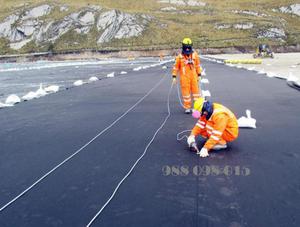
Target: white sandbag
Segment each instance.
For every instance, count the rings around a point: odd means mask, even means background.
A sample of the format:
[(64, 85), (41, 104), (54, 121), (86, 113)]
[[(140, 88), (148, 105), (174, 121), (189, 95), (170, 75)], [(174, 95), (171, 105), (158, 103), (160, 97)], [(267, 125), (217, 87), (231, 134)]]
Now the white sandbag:
[(6, 100), (5, 103), (5, 104), (9, 105), (13, 105), (17, 103), (21, 102), (21, 100), (17, 95), (13, 94), (11, 95), (9, 95)]
[(79, 86), (83, 85), (83, 81), (82, 80), (78, 80), (74, 82), (73, 85), (75, 86)]
[(238, 119), (238, 124), (239, 128), (256, 128), (256, 119), (252, 118), (251, 115), (251, 111), (247, 109), (246, 112), (246, 117), (243, 116)]
[(111, 72), (113, 73), (107, 74), (108, 79), (109, 78), (113, 78), (114, 76), (114, 72)]
[(28, 101), (33, 99), (36, 98), (37, 98), (37, 94), (34, 92), (30, 91), (30, 92), (23, 96), (22, 98), (24, 101)]
[(89, 78), (89, 82), (95, 82), (99, 80), (97, 77), (94, 76)]
[(47, 92), (43, 89), (42, 84), (40, 84), (40, 88), (35, 92), (37, 96), (37, 97), (41, 97), (47, 95)]
[(44, 90), (49, 93), (55, 93), (59, 91), (59, 86), (57, 85), (51, 85), (47, 87), (44, 89)]
[(203, 90), (202, 92), (202, 96), (205, 97), (211, 97), (211, 94), (209, 90)]
[(209, 84), (209, 80), (207, 78), (203, 78), (202, 80), (201, 78), (201, 83), (205, 84)]

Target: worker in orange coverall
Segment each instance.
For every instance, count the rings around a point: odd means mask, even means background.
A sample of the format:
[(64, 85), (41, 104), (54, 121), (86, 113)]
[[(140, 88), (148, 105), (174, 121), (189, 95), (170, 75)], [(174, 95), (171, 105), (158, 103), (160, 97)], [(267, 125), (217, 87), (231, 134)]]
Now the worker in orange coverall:
[[(217, 103), (212, 103), (208, 101), (201, 97), (195, 102), (194, 106), (193, 117), (199, 119), (188, 138), (187, 142), (189, 147), (193, 150), (198, 151), (201, 158), (209, 156), (208, 151), (212, 150), (218, 150), (227, 148), (227, 142), (230, 142), (234, 140), (238, 137), (238, 124), (237, 120), (235, 116), (229, 109), (222, 105)], [(207, 140), (203, 148), (199, 151), (196, 144), (195, 137), (199, 135), (203, 137), (208, 139)]]
[[(200, 66), (200, 60), (198, 54), (193, 50), (192, 46), (192, 42), (190, 38), (185, 38), (182, 42), (182, 53), (177, 56), (173, 69), (172, 73), (173, 77), (173, 83), (177, 83), (176, 82), (177, 73), (180, 72), (180, 82), (184, 108), (185, 108), (185, 113), (188, 114), (192, 113), (192, 99), (193, 97), (194, 101), (200, 97), (200, 92), (198, 84), (198, 81), (200, 78), (202, 70)], [(192, 93), (192, 97), (191, 96)]]

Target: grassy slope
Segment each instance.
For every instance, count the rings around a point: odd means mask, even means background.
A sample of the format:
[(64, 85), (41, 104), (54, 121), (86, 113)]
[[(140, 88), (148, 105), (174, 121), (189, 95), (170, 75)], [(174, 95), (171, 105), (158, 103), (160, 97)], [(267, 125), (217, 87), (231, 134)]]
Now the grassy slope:
[[(133, 46), (137, 48), (141, 47), (160, 48), (177, 47), (184, 35), (192, 38), (196, 46), (207, 47), (219, 47), (256, 45), (261, 41), (254, 38), (255, 32), (258, 28), (266, 27), (272, 24), (276, 25), (281, 24), (279, 17), (286, 20), (286, 24), (285, 29), (288, 35), (288, 44), (300, 43), (300, 17), (277, 13), (272, 11), (272, 9), (298, 2), (294, 0), (230, 0), (226, 1), (222, 0), (203, 0), (209, 4), (205, 7), (180, 7), (176, 6), (177, 9), (187, 10), (191, 10), (196, 13), (193, 15), (183, 15), (161, 12), (160, 9), (167, 6), (166, 4), (158, 4), (156, 0), (149, 0), (145, 1), (137, 0), (80, 0), (76, 1), (70, 0), (61, 0), (54, 3), (58, 5), (66, 4), (70, 7), (70, 11), (63, 14), (56, 9), (47, 19), (53, 18), (58, 19), (89, 4), (92, 5), (99, 5), (107, 9), (119, 9), (126, 12), (133, 13), (143, 13), (153, 15), (157, 20), (152, 22), (143, 36), (136, 38), (120, 40), (115, 40), (103, 46), (96, 46), (96, 40), (99, 35), (95, 28), (91, 34), (83, 36), (79, 35), (74, 32), (70, 32), (61, 37), (55, 45), (55, 50), (90, 48), (119, 48), (123, 47), (132, 49)], [(15, 10), (24, 8), (24, 1), (18, 0), (0, 0), (0, 20), (4, 18)], [(214, 29), (215, 23), (231, 23), (252, 22), (255, 26), (254, 30), (249, 30), (245, 31), (233, 29), (218, 30)], [(230, 13), (231, 10), (251, 10), (273, 16), (271, 17), (256, 17), (244, 15), (239, 15)], [(48, 3), (54, 4), (53, 1), (30, 0), (27, 7)], [(7, 48), (5, 40), (0, 39), (0, 53), (13, 52)], [(37, 48), (34, 43), (30, 43), (22, 49), (22, 52), (34, 51)], [(49, 47), (45, 45), (41, 50), (45, 50)], [(160, 27), (162, 23), (168, 27)], [(267, 42), (274, 44), (271, 40)]]

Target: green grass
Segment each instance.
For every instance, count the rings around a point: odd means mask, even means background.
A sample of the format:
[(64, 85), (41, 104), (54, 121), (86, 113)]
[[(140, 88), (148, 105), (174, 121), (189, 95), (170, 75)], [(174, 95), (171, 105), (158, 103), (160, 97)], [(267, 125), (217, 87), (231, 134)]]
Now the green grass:
[[(168, 4), (159, 4), (157, 0), (149, 0), (145, 1), (137, 0), (80, 0), (76, 1), (70, 0), (51, 1), (43, 0), (33, 0), (27, 1), (28, 4), (24, 6), (24, 1), (18, 0), (0, 0), (0, 21), (17, 10), (22, 10), (46, 3), (56, 6), (51, 14), (43, 18), (47, 21), (54, 20), (58, 20), (69, 14), (89, 5), (98, 5), (107, 10), (112, 9), (118, 9), (130, 13), (140, 13), (149, 14), (157, 18), (150, 23), (143, 35), (139, 37), (119, 40), (117, 39), (105, 44), (97, 45), (97, 40), (101, 34), (95, 26), (90, 33), (86, 35), (80, 35), (75, 32), (69, 32), (61, 37), (54, 45), (54, 50), (57, 51), (85, 49), (126, 49), (130, 50), (139, 49), (143, 49), (176, 48), (180, 46), (180, 42), (183, 37), (192, 37), (195, 47), (221, 47), (244, 46), (255, 46), (261, 42), (266, 42), (273, 45), (282, 45), (281, 42), (270, 40), (259, 40), (255, 38), (256, 32), (260, 29), (272, 26), (284, 26), (287, 34), (286, 45), (292, 45), (300, 42), (300, 17), (287, 14), (283, 14), (271, 11), (274, 8), (295, 4), (298, 0), (230, 0), (226, 1), (222, 0), (202, 0), (208, 4), (204, 7), (175, 7), (179, 10), (188, 10), (193, 12), (193, 15), (181, 14), (175, 14), (159, 11)], [(215, 23), (226, 24), (246, 23), (249, 22), (253, 23), (255, 27), (251, 30), (243, 30), (229, 29), (219, 30), (215, 29)], [(47, 50), (50, 44), (45, 44), (39, 48), (33, 41), (19, 51), (23, 53), (27, 52)], [(251, 10), (269, 15), (271, 17), (256, 17), (249, 15), (240, 15), (231, 13), (232, 10)], [(12, 53), (13, 51), (8, 48), (8, 42), (4, 39), (0, 39), (0, 54)], [(66, 4), (71, 9), (67, 12), (59, 12), (59, 6)], [(285, 19), (284, 24), (280, 18)], [(162, 23), (168, 27), (161, 26)]]

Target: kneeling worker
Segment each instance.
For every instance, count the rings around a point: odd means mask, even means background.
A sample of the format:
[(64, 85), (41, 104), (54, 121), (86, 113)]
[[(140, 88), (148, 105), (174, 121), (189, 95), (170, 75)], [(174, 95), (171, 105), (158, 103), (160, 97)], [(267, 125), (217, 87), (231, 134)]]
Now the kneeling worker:
[(223, 149), (227, 148), (227, 142), (230, 142), (234, 140), (238, 137), (238, 124), (237, 120), (235, 116), (229, 109), (222, 105), (217, 103), (212, 103), (208, 101), (201, 97), (194, 102), (194, 108), (193, 117), (199, 119), (188, 138), (187, 142), (190, 148), (194, 148), (198, 150), (195, 139), (196, 136), (200, 135), (205, 138), (208, 138), (204, 146), (199, 153), (201, 157), (205, 157), (209, 156), (208, 151), (212, 149), (215, 150)]

